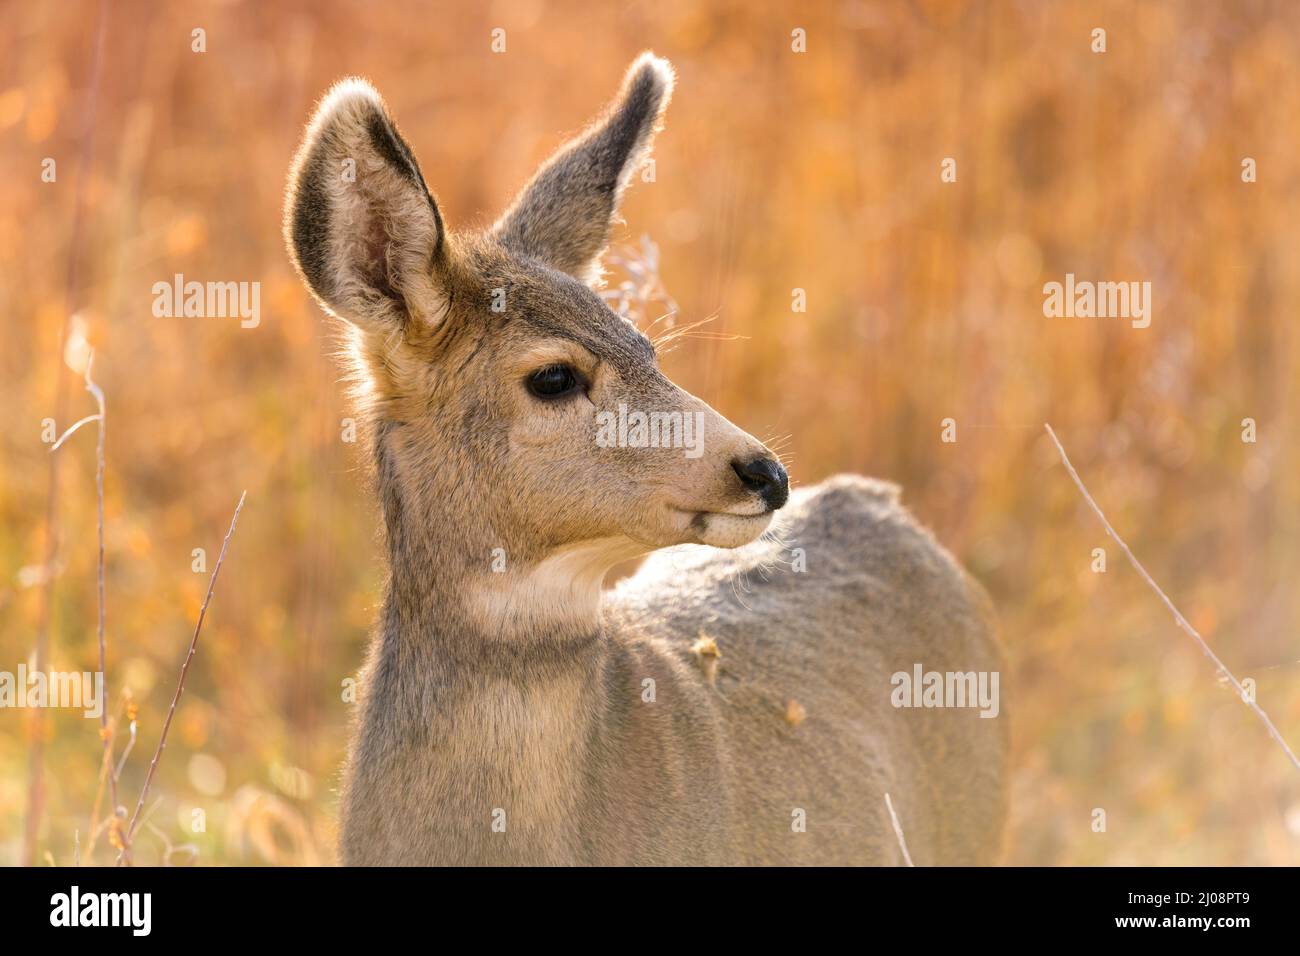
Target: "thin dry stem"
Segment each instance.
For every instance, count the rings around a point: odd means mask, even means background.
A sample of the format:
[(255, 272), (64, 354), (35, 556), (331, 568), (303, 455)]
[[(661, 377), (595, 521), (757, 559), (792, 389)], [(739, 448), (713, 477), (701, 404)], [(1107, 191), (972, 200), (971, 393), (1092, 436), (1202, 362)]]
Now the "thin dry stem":
[(124, 835), (124, 845), (117, 858), (118, 865), (129, 860), (131, 841), (135, 831), (162, 753), (165, 747), (168, 732), (184, 687), (189, 668), (197, 649), (197, 644), (212, 595), (242, 508), (246, 498), (246, 490), (241, 496), (233, 515), (210, 580), (208, 589), (197, 619), (188, 652), (182, 664), (176, 689), (162, 727), (159, 742), (147, 773), (140, 796)]
[[(98, 423), (96, 480), (97, 500), (97, 634), (99, 658), (99, 672), (102, 677), (105, 697), (107, 697), (106, 640), (105, 537), (104, 496), (106, 429), (106, 409), (104, 393), (92, 378), (94, 355), (93, 349), (88, 355), (84, 375), (85, 389), (96, 400), (98, 412), (84, 418), (68, 428), (51, 447), (51, 453), (58, 450), (68, 438), (84, 424), (93, 421)], [(109, 789), (111, 818), (116, 822), (118, 810), (117, 775), (111, 771), (113, 739), (109, 721), (109, 707), (102, 705), (100, 715), (100, 734), (103, 752), (102, 765), (109, 770), (107, 777)], [(93, 814), (98, 812), (98, 796)]]
[(910, 868), (915, 866), (911, 858), (900, 823), (893, 806), (890, 794), (886, 791), (884, 798), (896, 837), (905, 862)]
[[(94, 354), (92, 350), (88, 356), (84, 377), (86, 389), (96, 399), (98, 410), (97, 468), (96, 472), (98, 545), (97, 566), (98, 610), (97, 630), (100, 674), (103, 685), (102, 696), (107, 699), (106, 637), (105, 628), (106, 609), (105, 594), (105, 539), (104, 494), (106, 429), (106, 412), (104, 392), (92, 379)], [(105, 760), (111, 764), (113, 737), (109, 724), (109, 706), (101, 702), (100, 712), (101, 730)], [(116, 821), (118, 809), (117, 773), (109, 773), (109, 788), (112, 816)]]
[(1179, 627), (1192, 638), (1202, 652), (1216, 667), (1218, 673), (1224, 676), (1237, 693), (1238, 697), (1253, 711), (1294, 766), (1300, 771), (1300, 761), (1265, 712), (1255, 702), (1253, 694), (1247, 694), (1239, 682), (1153, 579), (1112, 526), (1083, 483), (1051, 426), (1045, 423), (1044, 427), (1055, 445), (1066, 468), (1084, 499), (1101, 522), (1109, 536), (1114, 539), (1131, 564), (1170, 611)]
[[(115, 775), (115, 783), (120, 782), (121, 772), (127, 758), (133, 749), (137, 738), (137, 731), (135, 719), (129, 719), (130, 734), (127, 744), (119, 758), (116, 768), (112, 766), (112, 756), (111, 748), (104, 748), (88, 830), (90, 835), (85, 855), (89, 859), (93, 859), (96, 842), (103, 828), (99, 823), (99, 814), (109, 774)], [(115, 726), (120, 724), (123, 717), (131, 715), (132, 707), (128, 697), (124, 694), (124, 701), (114, 722)]]
[(53, 444), (50, 449), (51, 453), (57, 451), (65, 442), (69, 438), (79, 430), (83, 426), (92, 422), (100, 421), (102, 417), (98, 414), (93, 414), (84, 417), (69, 427)]
[[(64, 317), (60, 325), (58, 349), (59, 364), (55, 386), (55, 421), (63, 420), (67, 402), (64, 355), (69, 321), (78, 292), (86, 188), (95, 140), (97, 110), (109, 7), (107, 0), (101, 0), (98, 11), (95, 46), (90, 69), (89, 91), (79, 158), (79, 173), (73, 199), (73, 223), (68, 266)], [(58, 548), (58, 511), (59, 457), (50, 456), (47, 474), (44, 563), (46, 574), (41, 593), (34, 652), (34, 669), (44, 673), (49, 652), (50, 617), (53, 600), (54, 574), (49, 573), (54, 566)], [(20, 865), (34, 866), (44, 799), (43, 787), (45, 715), (44, 710), (36, 709), (32, 716), (33, 724), (28, 766), (27, 802)]]

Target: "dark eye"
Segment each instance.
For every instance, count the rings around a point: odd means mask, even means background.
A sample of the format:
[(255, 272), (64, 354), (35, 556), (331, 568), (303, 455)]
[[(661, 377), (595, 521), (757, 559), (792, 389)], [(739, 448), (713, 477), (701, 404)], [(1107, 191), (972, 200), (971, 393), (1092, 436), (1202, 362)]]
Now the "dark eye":
[(566, 394), (578, 387), (579, 381), (575, 372), (570, 366), (557, 364), (544, 367), (532, 373), (526, 381), (528, 389), (534, 396), (545, 399), (556, 398)]

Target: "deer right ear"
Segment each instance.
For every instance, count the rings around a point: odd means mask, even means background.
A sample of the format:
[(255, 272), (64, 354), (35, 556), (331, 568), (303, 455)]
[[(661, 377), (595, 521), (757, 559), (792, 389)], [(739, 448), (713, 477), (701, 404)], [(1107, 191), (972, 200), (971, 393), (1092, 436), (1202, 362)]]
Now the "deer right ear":
[(595, 124), (563, 146), (546, 161), (492, 229), (503, 244), (590, 284), (600, 279), (600, 257), (607, 244), (623, 193), (647, 155), (672, 91), (675, 76), (669, 63), (647, 51), (637, 58), (627, 72), (620, 94)]
[(320, 103), (292, 165), (286, 196), (284, 231), (292, 259), (306, 284), (326, 310), (363, 328), (383, 331), (417, 322), (432, 325), (441, 317), (446, 305), (436, 277), (443, 253), (444, 229), (440, 213), (409, 147), (398, 133), (377, 91), (362, 79), (347, 79), (335, 85)]

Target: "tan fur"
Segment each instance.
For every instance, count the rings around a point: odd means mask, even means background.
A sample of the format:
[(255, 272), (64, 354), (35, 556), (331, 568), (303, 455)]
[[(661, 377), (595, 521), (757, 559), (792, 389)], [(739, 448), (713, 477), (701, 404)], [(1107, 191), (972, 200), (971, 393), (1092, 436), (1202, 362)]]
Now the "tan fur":
[[(370, 427), (391, 572), (382, 618), (369, 654), (343, 798), (342, 858), (350, 864), (897, 863), (900, 857), (882, 798), (889, 791), (918, 864), (971, 863), (995, 860), (1003, 817), (1006, 718), (980, 719), (974, 710), (894, 710), (889, 675), (919, 663), (929, 670), (999, 670), (1001, 661), (985, 598), (942, 548), (905, 513), (891, 487), (847, 476), (795, 495), (771, 527), (773, 502), (738, 477), (737, 464), (771, 454), (757, 441), (663, 377), (646, 337), (608, 309), (592, 289), (620, 196), (648, 151), (673, 85), (669, 65), (646, 53), (632, 65), (618, 98), (587, 131), (559, 150), (488, 233), (448, 233), (416, 162), (374, 90), (360, 80), (344, 81), (322, 101), (291, 171), (284, 229), (294, 262), (324, 308), (349, 323), (354, 370)], [(703, 454), (691, 459), (679, 448), (602, 447), (595, 414), (619, 407), (704, 416)], [(525, 384), (538, 368), (570, 365), (583, 387), (561, 399), (538, 399)], [(600, 584), (615, 563), (657, 550), (637, 574), (609, 593)], [(710, 676), (690, 648), (703, 636), (717, 643)], [(789, 569), (794, 546), (806, 552), (807, 571)], [(337, 176), (351, 159), (356, 181)], [(791, 827), (802, 811), (807, 832)]]

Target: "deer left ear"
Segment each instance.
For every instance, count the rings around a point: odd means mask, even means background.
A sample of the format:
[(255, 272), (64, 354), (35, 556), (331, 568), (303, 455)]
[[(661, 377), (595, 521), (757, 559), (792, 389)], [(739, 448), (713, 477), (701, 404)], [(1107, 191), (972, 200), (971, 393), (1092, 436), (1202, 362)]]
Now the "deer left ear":
[(300, 274), (316, 297), (329, 311), (364, 329), (385, 332), (416, 322), (431, 324), (440, 319), (445, 301), (436, 279), (445, 241), (441, 216), (412, 152), (398, 132), (376, 90), (362, 79), (347, 79), (334, 86), (318, 107), (291, 169), (286, 200), (284, 228), (287, 245)]
[(547, 160), (492, 229), (495, 236), (505, 245), (589, 284), (600, 279), (599, 259), (607, 244), (623, 191), (650, 152), (652, 141), (673, 90), (674, 74), (668, 62), (646, 51), (629, 67), (620, 93), (604, 114)]

